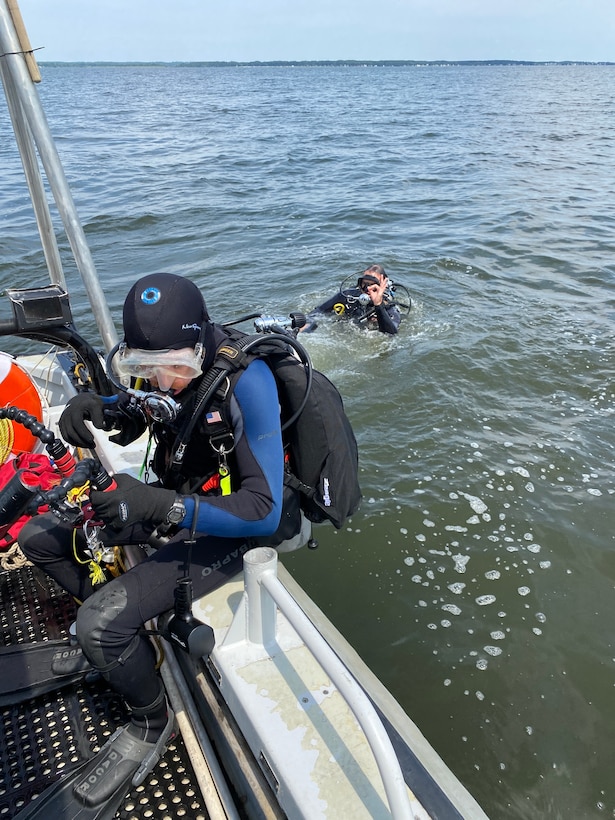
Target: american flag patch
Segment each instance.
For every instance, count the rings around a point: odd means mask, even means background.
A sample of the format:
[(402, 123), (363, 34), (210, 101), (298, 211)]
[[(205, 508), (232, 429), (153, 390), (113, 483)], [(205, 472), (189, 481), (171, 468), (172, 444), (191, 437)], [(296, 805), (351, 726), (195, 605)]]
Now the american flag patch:
[(219, 411), (213, 411), (215, 412), (210, 412), (206, 414), (206, 419), (207, 423), (212, 423), (221, 422), (221, 416)]

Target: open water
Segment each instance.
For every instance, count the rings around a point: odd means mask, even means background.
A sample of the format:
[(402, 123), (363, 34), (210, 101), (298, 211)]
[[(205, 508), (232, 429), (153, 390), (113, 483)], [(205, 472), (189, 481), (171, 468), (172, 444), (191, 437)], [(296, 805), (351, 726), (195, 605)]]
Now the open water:
[[(111, 307), (117, 316), (129, 284), (145, 273), (164, 269), (192, 277), (204, 288), (212, 315), (221, 322), (260, 308), (268, 314), (308, 309), (330, 294), (345, 277), (376, 261), (413, 294), (414, 308), (395, 339), (329, 321), (304, 340), (317, 367), (332, 376), (343, 395), (359, 441), (364, 502), (345, 529), (318, 528), (319, 550), (286, 556), (284, 562), (390, 689), (419, 727), (492, 818), (614, 818), (615, 658), (614, 426), (615, 210), (615, 68), (604, 66), (338, 67), (48, 66), (40, 92)], [(0, 108), (0, 286), (45, 283), (46, 275), (4, 108)], [(83, 332), (96, 334), (61, 238), (76, 319)]]

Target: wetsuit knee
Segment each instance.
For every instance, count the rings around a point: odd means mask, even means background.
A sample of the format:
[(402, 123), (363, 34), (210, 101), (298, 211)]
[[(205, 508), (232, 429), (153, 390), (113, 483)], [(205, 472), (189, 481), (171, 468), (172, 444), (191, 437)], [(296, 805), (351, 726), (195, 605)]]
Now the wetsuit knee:
[(56, 557), (63, 548), (57, 536), (58, 520), (55, 516), (40, 515), (32, 518), (22, 528), (18, 536), (18, 543), (27, 558), (35, 563), (40, 563), (51, 557)]
[(158, 708), (157, 700), (162, 687), (155, 668), (155, 651), (148, 637), (141, 633), (141, 624), (134, 623), (138, 616), (130, 606), (128, 591), (121, 577), (111, 582), (88, 598), (79, 609), (76, 624), (78, 641), (84, 653), (90, 662), (133, 709), (140, 708), (149, 711), (153, 705)]
[(134, 637), (135, 632), (122, 627), (122, 618), (128, 606), (128, 594), (120, 578), (93, 593), (83, 604), (78, 611), (76, 626), (78, 642), (93, 666), (102, 670), (122, 655)]

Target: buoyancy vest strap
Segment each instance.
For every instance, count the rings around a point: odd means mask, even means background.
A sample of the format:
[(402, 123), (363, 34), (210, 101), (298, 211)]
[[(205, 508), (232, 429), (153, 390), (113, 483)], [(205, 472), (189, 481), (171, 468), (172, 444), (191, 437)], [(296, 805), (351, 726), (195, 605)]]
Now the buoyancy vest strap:
[[(312, 383), (312, 368), (309, 356), (300, 344), (283, 334), (276, 333), (265, 336), (247, 334), (234, 337), (229, 331), (225, 330), (229, 338), (218, 347), (213, 363), (204, 376), (198, 388), (194, 409), (188, 423), (178, 435), (173, 447), (170, 465), (165, 474), (163, 483), (167, 486), (167, 479), (180, 473), (187, 444), (196, 424), (206, 410), (213, 408), (219, 411), (222, 421), (217, 431), (211, 430), (212, 434), (218, 433), (224, 452), (231, 452), (224, 442), (231, 444), (232, 432), (226, 409), (238, 373), (246, 368), (255, 359), (261, 357), (265, 358), (275, 350), (287, 352), (291, 348), (301, 352), (300, 361), (306, 369), (307, 378), (305, 394), (301, 403), (291, 417), (282, 424), (282, 432), (296, 421), (305, 406)], [(303, 484), (299, 489), (306, 495), (314, 494), (313, 489)], [(251, 352), (261, 347), (260, 352)]]
[(316, 488), (309, 486), (301, 481), (291, 472), (287, 470), (284, 474), (284, 484), (312, 499), (316, 493)]
[(178, 473), (181, 468), (187, 443), (197, 422), (212, 401), (217, 392), (221, 389), (224, 397), (230, 388), (230, 381), (226, 387), (221, 386), (229, 375), (247, 367), (254, 357), (245, 353), (243, 348), (254, 339), (250, 335), (239, 339), (223, 343), (217, 350), (215, 359), (211, 367), (204, 376), (198, 389), (194, 408), (190, 419), (188, 423), (178, 436), (174, 445), (170, 468), (167, 473)]

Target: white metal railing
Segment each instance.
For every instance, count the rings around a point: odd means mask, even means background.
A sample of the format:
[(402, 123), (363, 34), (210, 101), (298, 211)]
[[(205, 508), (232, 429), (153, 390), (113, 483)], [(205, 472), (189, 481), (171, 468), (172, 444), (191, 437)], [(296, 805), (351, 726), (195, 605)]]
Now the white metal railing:
[(412, 820), (412, 813), (407, 789), (397, 756), (386, 731), (374, 707), (364, 691), (287, 590), (277, 576), (277, 551), (269, 547), (258, 547), (247, 552), (244, 557), (244, 571), (245, 593), (247, 600), (246, 639), (252, 643), (266, 647), (275, 644), (278, 607), (342, 695), (358, 721), (370, 745), (378, 767), (393, 817), (400, 820)]

